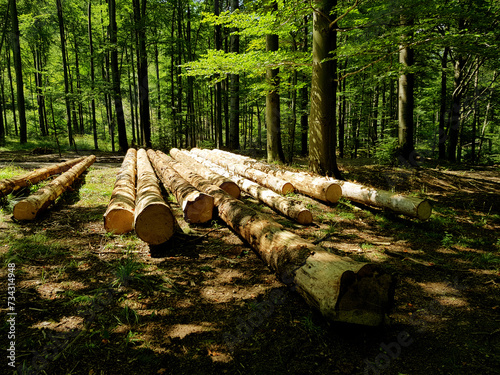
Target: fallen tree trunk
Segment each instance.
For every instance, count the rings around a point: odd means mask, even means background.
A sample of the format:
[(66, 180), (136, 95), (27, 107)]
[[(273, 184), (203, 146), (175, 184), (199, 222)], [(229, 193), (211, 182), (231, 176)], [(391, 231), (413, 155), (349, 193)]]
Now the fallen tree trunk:
[(267, 163), (263, 163), (251, 158), (244, 156), (216, 149), (212, 150), (200, 149), (195, 148), (190, 151), (198, 155), (207, 158), (211, 155), (216, 158), (224, 157), (227, 159), (250, 166), (253, 168), (285, 180), (291, 181), (298, 192), (325, 202), (334, 203), (338, 201), (342, 194), (342, 190), (340, 184), (323, 177), (315, 177), (303, 173), (299, 173), (283, 170)]
[(205, 165), (212, 170), (236, 182), (240, 188), (249, 194), (277, 211), (301, 224), (306, 225), (311, 224), (313, 219), (311, 212), (303, 206), (302, 202), (286, 197), (281, 196), (273, 191), (245, 178), (238, 175), (232, 174), (218, 165), (206, 159), (201, 158), (193, 154), (197, 161)]
[(85, 159), (85, 157), (81, 157), (79, 158), (60, 163), (43, 168), (37, 169), (24, 175), (14, 177), (9, 179), (0, 180), (0, 197), (5, 196), (18, 189), (32, 185), (44, 180), (53, 175), (62, 173), (68, 170), (73, 166), (79, 163)]
[(134, 218), (136, 191), (136, 176), (137, 152), (134, 148), (129, 148), (125, 156), (115, 182), (114, 188), (106, 211), (104, 215), (104, 226), (106, 231), (116, 234), (122, 234), (130, 232), (134, 229)]
[(261, 258), (280, 278), (285, 284), (293, 284), (299, 294), (312, 306), (320, 310), (323, 315), (335, 321), (346, 322), (374, 326), (382, 324), (392, 302), (394, 293), (394, 282), (390, 275), (382, 273), (375, 265), (356, 262), (349, 258), (337, 256), (286, 230), (280, 224), (253, 210), (201, 177), (194, 174), (178, 162), (175, 167), (180, 174), (200, 190), (214, 197), (220, 217), (237, 233), (247, 241)]
[(263, 186), (264, 186), (280, 194), (286, 194), (294, 192), (295, 188), (293, 183), (284, 179), (251, 167), (240, 162), (236, 159), (230, 159), (224, 154), (218, 154), (216, 155), (209, 152), (203, 152), (205, 150), (195, 149), (191, 151), (195, 154), (205, 158), (225, 168), (232, 173), (237, 174), (252, 180)]
[(199, 191), (182, 177), (161, 158), (154, 151), (150, 149), (147, 153), (152, 164), (158, 175), (166, 188), (174, 194), (178, 203), (182, 209), (184, 214), (184, 218), (187, 222), (194, 223), (204, 223), (212, 219), (214, 207), (214, 201), (213, 197)]
[(37, 215), (46, 208), (54, 201), (84, 172), (95, 162), (96, 158), (93, 154), (85, 158), (77, 164), (72, 167), (67, 171), (33, 194), (19, 202), (14, 206), (13, 215), (16, 220), (34, 220)]
[(379, 190), (371, 188), (358, 184), (345, 181), (339, 181), (342, 187), (343, 196), (350, 200), (360, 203), (379, 207), (389, 209), (397, 213), (427, 221), (431, 215), (432, 211), (431, 203), (427, 200), (414, 197), (409, 197), (388, 191), (384, 190)]
[(163, 243), (170, 239), (174, 233), (177, 226), (174, 216), (162, 196), (157, 177), (151, 165), (146, 152), (144, 149), (139, 149), (137, 153), (137, 186), (134, 228), (139, 238), (151, 245), (158, 245)]
[(239, 198), (241, 192), (239, 187), (231, 180), (214, 172), (202, 165), (185, 153), (178, 149), (174, 148), (169, 151), (169, 152), (172, 157), (178, 161), (190, 166), (192, 170), (204, 178), (211, 181), (214, 185), (218, 186), (232, 196), (237, 199)]

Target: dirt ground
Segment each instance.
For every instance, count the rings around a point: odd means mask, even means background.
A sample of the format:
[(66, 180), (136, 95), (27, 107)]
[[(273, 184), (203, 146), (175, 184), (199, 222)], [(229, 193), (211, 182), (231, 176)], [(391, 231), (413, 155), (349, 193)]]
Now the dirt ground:
[[(3, 198), (0, 214), (1, 308), (5, 316), (1, 331), (2, 353), (10, 353), (14, 341), (16, 371), (4, 354), (0, 364), (0, 373), (37, 374), (322, 374), (499, 374), (500, 361), (500, 167), (456, 167), (431, 163), (418, 168), (396, 168), (377, 165), (365, 160), (342, 160), (338, 163), (346, 179), (370, 186), (430, 199), (434, 214), (425, 223), (345, 200), (330, 205), (297, 194), (314, 214), (314, 225), (298, 226), (245, 194), (241, 199), (256, 209), (268, 214), (292, 231), (312, 241), (322, 239), (321, 244), (331, 252), (378, 264), (397, 278), (395, 305), (385, 326), (373, 328), (329, 322), (275, 276), (245, 243), (219, 219), (198, 227), (185, 223), (175, 202), (170, 203), (184, 232), (162, 246), (149, 247), (132, 233), (118, 237), (105, 233), (102, 220), (122, 157), (96, 153), (97, 161), (81, 180), (33, 222), (16, 222), (12, 217), (12, 206), (21, 196)], [(0, 167), (30, 169), (61, 160), (58, 155), (36, 155), (0, 153)], [(9, 299), (9, 283), (15, 285), (15, 299)], [(15, 301), (14, 309), (9, 311), (8, 301)]]

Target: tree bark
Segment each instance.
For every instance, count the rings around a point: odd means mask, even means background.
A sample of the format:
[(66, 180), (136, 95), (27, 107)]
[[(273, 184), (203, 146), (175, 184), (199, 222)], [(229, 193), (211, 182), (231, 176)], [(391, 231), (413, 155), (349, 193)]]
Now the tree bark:
[(104, 226), (106, 231), (116, 234), (122, 234), (130, 232), (134, 229), (134, 216), (136, 195), (137, 153), (136, 149), (130, 148), (127, 152), (122, 163), (120, 170), (117, 176), (111, 198), (104, 216)]
[(176, 220), (169, 207), (164, 200), (159, 186), (157, 177), (151, 165), (146, 152), (143, 148), (137, 151), (137, 180), (136, 201), (134, 225), (135, 231), (138, 237), (149, 244), (154, 245), (158, 245), (163, 243), (170, 239), (173, 235), (177, 226)]
[(65, 172), (73, 166), (83, 161), (85, 157), (75, 159), (60, 163), (36, 170), (27, 174), (8, 179), (0, 180), (0, 197), (5, 196), (18, 189), (32, 185), (33, 185), (55, 174), (59, 174)]
[(93, 155), (87, 157), (82, 161), (77, 164), (34, 194), (19, 202), (14, 206), (13, 215), (16, 220), (34, 220), (37, 215), (46, 208), (54, 201), (84, 172), (95, 162), (96, 157)]
[[(230, 74), (230, 89), (231, 93), (230, 106), (230, 148), (237, 151), (240, 147), (239, 139), (240, 135), (239, 128), (240, 104), (239, 87), (239, 75), (235, 74)], [(230, 43), (231, 45), (230, 52), (239, 53), (239, 35), (235, 34), (231, 36)], [(231, 0), (231, 10), (234, 12), (239, 9), (239, 0)], [(234, 28), (233, 33), (237, 32), (239, 30)]]
[(199, 191), (178, 174), (172, 166), (163, 158), (150, 148), (147, 153), (155, 170), (166, 188), (172, 192), (175, 196), (179, 205), (183, 211), (185, 220), (190, 223), (197, 224), (208, 222), (212, 219), (214, 208), (214, 198)]

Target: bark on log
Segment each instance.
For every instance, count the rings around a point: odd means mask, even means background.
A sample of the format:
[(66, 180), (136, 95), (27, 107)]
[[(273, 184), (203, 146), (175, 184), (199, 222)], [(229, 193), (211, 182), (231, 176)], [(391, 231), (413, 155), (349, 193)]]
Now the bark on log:
[(371, 188), (358, 184), (345, 181), (338, 181), (342, 186), (343, 196), (350, 200), (360, 203), (389, 209), (397, 213), (427, 221), (431, 215), (432, 211), (432, 206), (428, 200), (412, 197), (405, 196), (385, 190), (379, 190)]
[(187, 222), (194, 223), (204, 223), (212, 219), (214, 208), (214, 201), (213, 197), (199, 191), (182, 177), (161, 158), (151, 148), (147, 153), (152, 164), (158, 175), (166, 188), (174, 194), (178, 203), (182, 209), (184, 214), (184, 218)]
[(218, 154), (216, 155), (209, 152), (198, 152), (199, 148), (192, 151), (197, 155), (201, 156), (225, 168), (232, 173), (240, 175), (256, 182), (280, 194), (286, 194), (294, 192), (295, 189), (294, 184), (290, 183), (290, 181), (259, 170), (244, 164), (235, 159), (231, 159), (223, 154)]
[(115, 182), (114, 188), (106, 211), (104, 215), (104, 226), (106, 231), (116, 234), (122, 234), (130, 232), (134, 229), (134, 218), (136, 191), (136, 177), (137, 151), (131, 147), (127, 152), (125, 156)]
[(0, 180), (0, 197), (5, 196), (18, 189), (31, 185), (33, 185), (53, 175), (62, 173), (68, 170), (73, 166), (79, 163), (85, 159), (85, 157), (81, 157), (79, 158), (56, 164), (43, 168), (37, 169), (24, 175), (17, 176), (7, 179)]
[(269, 267), (276, 272), (282, 281), (288, 284), (293, 284), (299, 294), (311, 305), (319, 309), (322, 314), (332, 320), (373, 326), (379, 325), (383, 323), (394, 296), (394, 282), (390, 275), (382, 273), (375, 265), (356, 262), (348, 258), (335, 255), (288, 231), (284, 230), (283, 226), (250, 208), (201, 177), (196, 175), (181, 165), (178, 172), (200, 190), (214, 197), (220, 217), (236, 232), (246, 240)]
[(86, 157), (82, 161), (72, 167), (67, 171), (33, 194), (19, 202), (14, 206), (13, 215), (16, 220), (34, 220), (39, 213), (45, 209), (63, 193), (73, 182), (95, 162), (96, 158), (94, 155)]
[(313, 219), (311, 212), (303, 206), (302, 202), (286, 197), (281, 196), (273, 191), (245, 178), (238, 175), (232, 174), (220, 166), (206, 159), (204, 159), (193, 154), (193, 156), (196, 160), (212, 170), (236, 182), (240, 188), (249, 194), (277, 211), (301, 224), (306, 225), (311, 224)]
[(134, 228), (139, 238), (151, 245), (158, 245), (163, 243), (170, 239), (174, 233), (177, 226), (174, 216), (162, 196), (157, 177), (151, 165), (146, 152), (143, 148), (137, 151), (137, 186)]
[(235, 198), (238, 199), (240, 195), (240, 188), (233, 181), (215, 173), (187, 155), (179, 149), (174, 148), (170, 150), (170, 155), (178, 161), (190, 166), (191, 169), (199, 175), (206, 179), (210, 181), (215, 185), (219, 187)]

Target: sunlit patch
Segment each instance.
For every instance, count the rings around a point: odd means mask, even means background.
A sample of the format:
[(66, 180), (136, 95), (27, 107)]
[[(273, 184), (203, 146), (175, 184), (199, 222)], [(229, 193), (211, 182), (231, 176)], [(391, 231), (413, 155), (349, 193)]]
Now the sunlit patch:
[(169, 337), (178, 337), (182, 339), (188, 335), (195, 333), (200, 333), (205, 332), (216, 331), (219, 329), (214, 328), (212, 323), (207, 322), (202, 322), (199, 324), (176, 324), (171, 327), (168, 331)]

